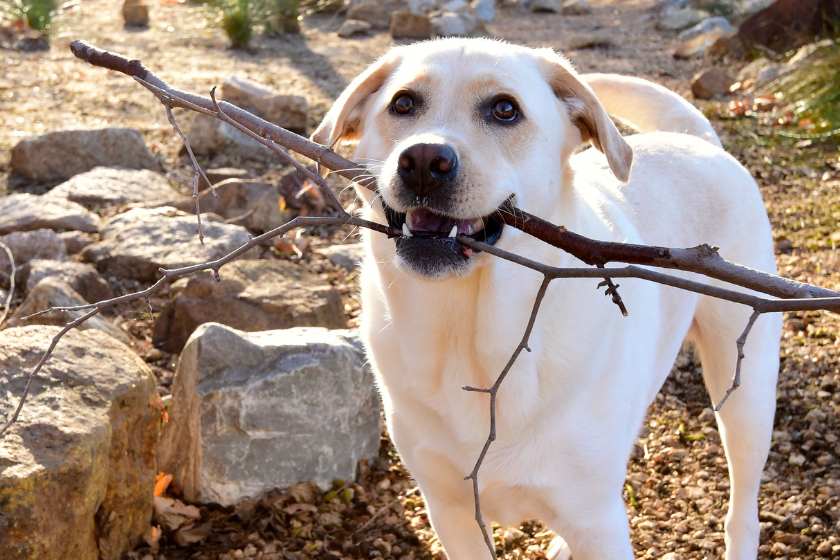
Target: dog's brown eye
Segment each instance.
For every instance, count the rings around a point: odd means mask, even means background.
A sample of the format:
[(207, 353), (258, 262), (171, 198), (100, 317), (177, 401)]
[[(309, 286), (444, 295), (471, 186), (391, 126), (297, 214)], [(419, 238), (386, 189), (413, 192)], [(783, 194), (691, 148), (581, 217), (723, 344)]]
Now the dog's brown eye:
[(414, 99), (408, 94), (403, 93), (394, 98), (392, 102), (392, 107), (394, 111), (399, 114), (407, 114), (411, 112), (414, 107)]
[(518, 112), (516, 106), (509, 99), (500, 99), (495, 101), (492, 107), (491, 112), (495, 119), (508, 122), (513, 121), (517, 116)]

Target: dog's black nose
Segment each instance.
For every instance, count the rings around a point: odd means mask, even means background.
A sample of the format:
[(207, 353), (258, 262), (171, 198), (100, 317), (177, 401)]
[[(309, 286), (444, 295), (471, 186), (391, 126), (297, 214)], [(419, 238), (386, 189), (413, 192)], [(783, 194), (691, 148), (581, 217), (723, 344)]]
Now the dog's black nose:
[(420, 196), (430, 193), (455, 177), (458, 163), (455, 151), (446, 144), (437, 144), (419, 143), (406, 148), (400, 155), (398, 162), (398, 173), (404, 184)]

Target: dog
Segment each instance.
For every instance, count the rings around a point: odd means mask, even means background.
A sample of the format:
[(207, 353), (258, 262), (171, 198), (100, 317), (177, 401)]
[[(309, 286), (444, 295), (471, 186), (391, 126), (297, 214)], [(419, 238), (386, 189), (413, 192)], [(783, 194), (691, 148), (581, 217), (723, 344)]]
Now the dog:
[[(355, 161), (367, 167), (379, 190), (361, 189), (366, 217), (404, 232), (395, 239), (367, 232), (361, 276), (363, 339), (380, 388), (390, 434), (399, 454), (423, 493), (433, 527), (450, 560), (473, 560), (490, 557), (476, 518), (470, 473), (489, 433), (488, 396), (462, 387), (490, 388), (522, 338), (542, 277), (539, 273), (459, 244), (458, 233), (555, 267), (585, 266), (573, 257), (501, 222), (497, 211), (506, 202), (590, 238), (671, 247), (717, 244), (723, 257), (766, 272), (776, 273), (771, 229), (756, 182), (736, 160), (723, 151), (710, 123), (683, 98), (649, 81), (612, 75), (579, 76), (566, 59), (549, 49), (532, 49), (487, 39), (442, 39), (393, 48), (350, 83), (311, 137), (320, 144), (356, 140)], [(736, 360), (736, 344), (752, 310), (739, 305), (636, 279), (622, 280), (620, 293), (630, 312), (626, 318), (596, 290), (597, 279), (554, 280), (547, 291), (526, 351), (519, 356), (501, 387), (496, 405), (497, 436), (479, 471), (481, 509), (485, 520), (507, 525), (538, 518), (558, 534), (548, 557), (582, 560), (634, 559), (623, 495), (627, 461), (649, 406), (667, 377), (686, 337), (697, 347), (712, 403), (719, 403), (730, 383)], [(764, 315), (756, 321), (745, 347), (741, 386), (716, 416), (731, 472), (731, 497), (724, 528), (727, 560), (755, 560), (759, 541), (757, 494), (771, 439), (779, 358), (780, 316)], [(623, 137), (608, 115), (634, 126), (641, 133)], [(688, 272), (675, 275), (721, 285)]]

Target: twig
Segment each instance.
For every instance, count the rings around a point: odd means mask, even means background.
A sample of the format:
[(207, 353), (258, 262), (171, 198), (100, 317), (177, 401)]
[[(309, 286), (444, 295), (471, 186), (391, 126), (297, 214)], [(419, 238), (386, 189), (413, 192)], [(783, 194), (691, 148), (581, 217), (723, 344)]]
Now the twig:
[(11, 305), (15, 288), (16, 265), (14, 259), (14, 257), (9, 247), (0, 241), (0, 249), (3, 249), (6, 253), (9, 259), (11, 268), (10, 277), (10, 286), (4, 306), (2, 315), (0, 315), (0, 326), (1, 328), (8, 315)]
[(522, 350), (530, 351), (528, 344), (529, 338), (536, 320), (540, 305), (552, 279), (545, 275), (543, 281), (537, 293), (528, 323), (524, 333), (522, 339), (491, 388), (485, 389), (466, 386), (462, 388), (466, 391), (490, 393), (490, 432), (472, 471), (464, 480), (472, 480), (475, 505), (475, 518), (482, 532), (484, 539), (493, 559), (497, 558), (493, 541), (486, 528), (481, 511), (480, 504), (478, 473), (491, 444), (496, 438), (496, 400), (499, 387), (506, 377)]
[(740, 385), (740, 376), (742, 360), (745, 356), (743, 350), (745, 344), (748, 336), (754, 324), (761, 314), (759, 310), (754, 310), (743, 332), (736, 342), (737, 356), (735, 372), (733, 377), (732, 384), (714, 410), (718, 412), (729, 397)]
[(390, 502), (382, 507), (376, 512), (371, 517), (368, 521), (355, 531), (354, 531), (353, 535), (357, 534), (363, 531), (368, 527), (382, 514), (395, 504), (401, 498), (405, 498), (419, 490), (419, 487), (415, 487), (404, 494), (400, 495), (395, 498)]
[(168, 119), (176, 132), (180, 137), (189, 156), (194, 167), (193, 187), (193, 191), (192, 195), (195, 203), (195, 208), (198, 225), (198, 230), (199, 240), (202, 245), (204, 244), (204, 237), (200, 214), (200, 208), (198, 194), (198, 189), (199, 177), (203, 178), (208, 185), (213, 195), (219, 197), (213, 186), (198, 163), (196, 159), (186, 136), (179, 127), (175, 118), (172, 112), (170, 101), (161, 100), (165, 107)]

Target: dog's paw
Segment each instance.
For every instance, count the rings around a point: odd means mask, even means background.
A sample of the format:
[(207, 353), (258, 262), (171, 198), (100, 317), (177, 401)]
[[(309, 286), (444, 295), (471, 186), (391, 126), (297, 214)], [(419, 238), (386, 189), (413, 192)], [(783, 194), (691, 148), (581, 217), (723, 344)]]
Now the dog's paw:
[(547, 560), (571, 560), (572, 554), (568, 545), (562, 537), (556, 536), (552, 541), (546, 554)]

